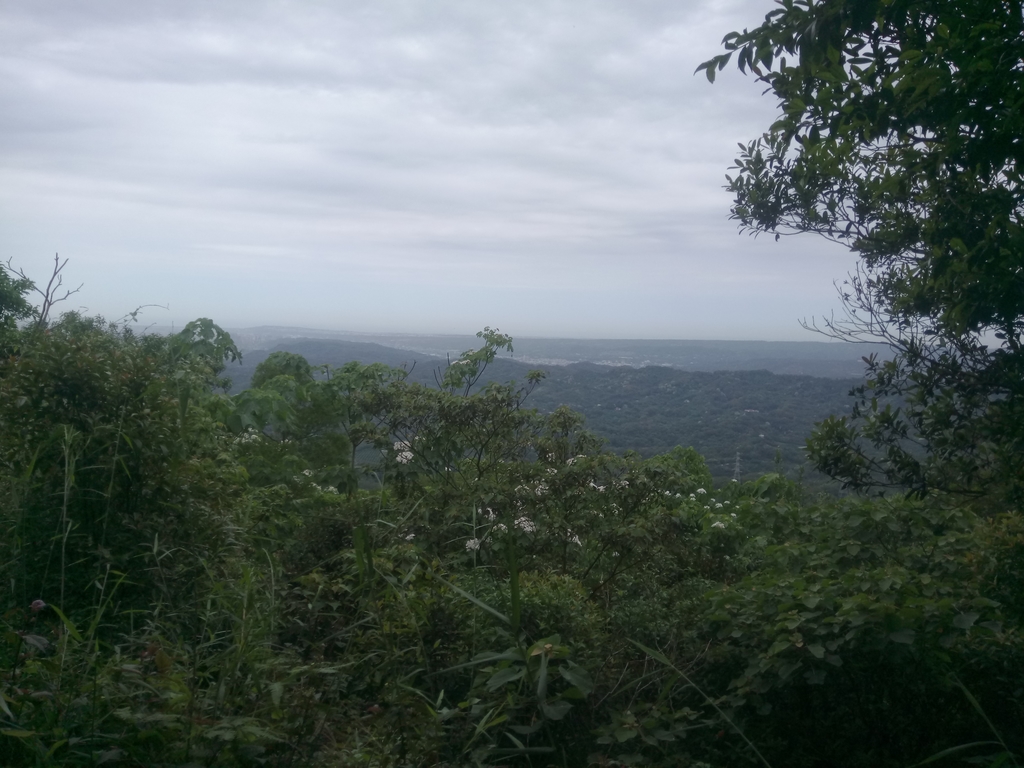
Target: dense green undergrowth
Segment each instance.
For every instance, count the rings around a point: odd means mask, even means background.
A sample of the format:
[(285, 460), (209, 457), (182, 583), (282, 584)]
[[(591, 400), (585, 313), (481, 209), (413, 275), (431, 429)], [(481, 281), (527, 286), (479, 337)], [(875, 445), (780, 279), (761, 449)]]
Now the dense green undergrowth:
[[(1024, 717), (1024, 526), (1018, 509), (978, 512), (963, 500), (934, 494), (919, 498), (809, 498), (801, 487), (777, 475), (715, 488), (701, 456), (684, 447), (652, 458), (610, 453), (566, 408), (541, 416), (522, 405), (540, 373), (519, 384), (475, 385), (482, 370), (511, 340), (485, 331), (482, 345), (439, 372), (434, 388), (410, 383), (394, 368), (351, 364), (319, 376), (298, 356), (277, 353), (262, 364), (250, 390), (230, 398), (219, 391), (224, 364), (237, 354), (227, 334), (205, 320), (170, 338), (154, 338), (70, 314), (46, 327), (4, 330), (5, 359), (0, 365), (0, 559), (3, 631), (0, 659), (0, 764), (15, 766), (557, 765), (740, 766), (910, 766), (949, 749), (941, 765), (972, 759), (994, 765), (1021, 755)], [(355, 463), (356, 451), (380, 457), (369, 466)]]

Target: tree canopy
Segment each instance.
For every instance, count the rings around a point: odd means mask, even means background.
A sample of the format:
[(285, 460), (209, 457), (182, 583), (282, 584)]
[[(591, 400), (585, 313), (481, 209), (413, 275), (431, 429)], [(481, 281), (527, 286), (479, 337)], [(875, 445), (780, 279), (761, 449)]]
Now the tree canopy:
[[(747, 230), (782, 235), (811, 232), (847, 245), (863, 258), (863, 266), (842, 288), (847, 317), (826, 321), (826, 332), (845, 338), (872, 338), (893, 344), (899, 353), (890, 365), (870, 364), (871, 386), (862, 391), (862, 407), (851, 420), (834, 420), (812, 447), (820, 466), (854, 486), (902, 485), (920, 492), (940, 486), (980, 495), (995, 484), (1002, 494), (1018, 498), (1024, 485), (1022, 418), (1022, 333), (1024, 329), (1024, 193), (1020, 179), (1024, 157), (1024, 19), (1021, 2), (930, 0), (782, 0), (758, 28), (727, 34), (723, 53), (700, 66), (710, 80), (735, 57), (740, 70), (753, 72), (779, 101), (781, 114), (762, 137), (743, 146), (728, 186), (734, 195), (733, 216)], [(900, 401), (897, 409), (879, 403), (888, 396)], [(923, 443), (924, 455), (907, 441)]]

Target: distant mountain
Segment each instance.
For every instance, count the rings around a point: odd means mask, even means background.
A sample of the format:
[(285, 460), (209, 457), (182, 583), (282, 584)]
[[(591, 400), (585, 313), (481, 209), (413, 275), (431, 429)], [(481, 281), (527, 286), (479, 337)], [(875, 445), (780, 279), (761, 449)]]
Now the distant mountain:
[[(838, 378), (861, 377), (865, 369), (862, 358), (873, 353), (885, 356), (887, 349), (882, 345), (816, 341), (786, 342), (758, 341), (550, 339), (541, 338), (515, 338), (515, 359), (534, 366), (561, 365), (584, 362), (617, 366), (640, 367), (658, 365), (693, 371), (746, 370), (766, 370), (774, 373)], [(444, 359), (446, 355), (456, 356), (479, 345), (476, 336), (396, 334), (364, 334), (266, 326), (256, 328), (230, 329), (237, 344), (245, 351), (268, 350), (299, 339), (329, 339), (374, 344)]]
[[(548, 374), (526, 403), (546, 413), (564, 404), (585, 415), (588, 428), (607, 439), (610, 448), (618, 452), (635, 450), (647, 456), (666, 451), (677, 445), (692, 445), (705, 456), (717, 482), (725, 482), (736, 474), (748, 478), (779, 469), (792, 476), (807, 469), (802, 446), (814, 423), (829, 415), (847, 413), (852, 405), (848, 393), (861, 379), (843, 379), (772, 373), (766, 370), (685, 371), (658, 364), (638, 368), (581, 363), (566, 365), (533, 365), (505, 357), (497, 359), (488, 369), (484, 381), (524, 381), (528, 371), (538, 367)], [(379, 362), (410, 370), (410, 380), (432, 385), (435, 373), (446, 364), (445, 358), (373, 343), (323, 339), (295, 338), (279, 343), (275, 348), (303, 355), (312, 365)], [(246, 388), (256, 367), (272, 350), (245, 353), (242, 366), (231, 366), (227, 372), (233, 379), (232, 392)], [(825, 487), (825, 479), (817, 475), (812, 484)]]

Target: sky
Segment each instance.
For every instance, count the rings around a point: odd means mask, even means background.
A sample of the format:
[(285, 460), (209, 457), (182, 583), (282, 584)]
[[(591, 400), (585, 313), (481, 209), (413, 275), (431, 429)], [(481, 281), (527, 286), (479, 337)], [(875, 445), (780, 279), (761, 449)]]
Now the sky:
[(725, 33), (760, 23), (772, 0), (521, 0), (499, 4), (472, 0), (218, 0), (17, 0), (0, 0), (0, 257), (44, 282), (56, 253), (68, 260), (65, 284), (84, 287), (61, 306), (117, 318), (144, 304), (144, 321), (165, 326), (203, 316), (229, 327), (281, 325), (363, 332), (472, 333), (487, 325), (519, 337), (821, 340), (801, 328), (798, 320), (838, 310), (835, 286), (856, 264), (849, 251), (812, 236), (750, 238), (730, 222), (725, 176), (742, 143), (765, 132), (778, 108), (756, 80), (729, 69), (712, 86), (695, 67), (718, 52)]

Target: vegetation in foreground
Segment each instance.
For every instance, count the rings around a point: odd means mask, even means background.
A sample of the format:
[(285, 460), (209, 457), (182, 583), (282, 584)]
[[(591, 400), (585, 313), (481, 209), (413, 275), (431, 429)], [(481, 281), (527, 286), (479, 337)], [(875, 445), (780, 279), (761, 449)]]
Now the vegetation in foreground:
[[(679, 765), (909, 765), (962, 744), (968, 757), (1020, 754), (1024, 532), (1018, 513), (981, 514), (951, 497), (807, 500), (799, 487), (777, 475), (715, 489), (700, 455), (682, 448), (649, 459), (607, 452), (567, 408), (544, 417), (521, 406), (540, 373), (522, 383), (473, 387), (483, 368), (512, 341), (494, 331), (439, 375), (440, 387), (407, 383), (401, 370), (352, 363), (318, 378), (301, 357), (280, 352), (262, 363), (251, 389), (230, 398), (218, 392), (224, 363), (236, 355), (229, 337), (210, 321), (197, 321), (172, 338), (137, 336), (128, 329), (68, 313), (54, 323), (4, 331), (9, 354), (0, 370), (4, 611), (0, 761), (5, 765)], [(375, 467), (356, 466), (353, 449), (370, 444), (382, 457)], [(357, 488), (372, 470), (375, 490)]]

